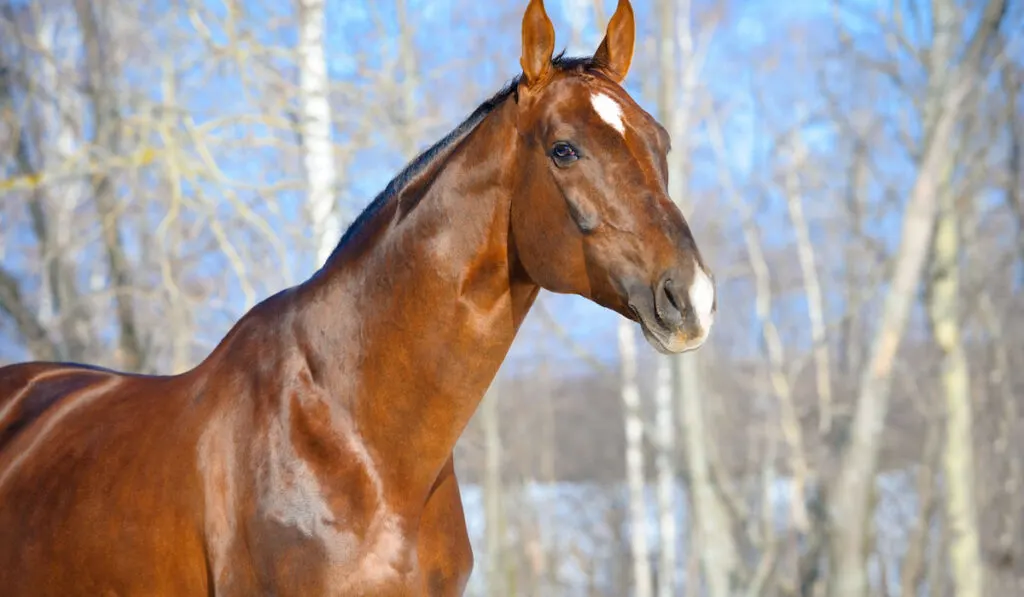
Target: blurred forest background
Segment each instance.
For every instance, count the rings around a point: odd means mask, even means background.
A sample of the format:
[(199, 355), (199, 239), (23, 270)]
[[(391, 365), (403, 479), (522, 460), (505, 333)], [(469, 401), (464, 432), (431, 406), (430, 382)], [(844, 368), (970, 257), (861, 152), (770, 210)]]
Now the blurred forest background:
[[(1024, 203), (1024, 2), (1009, 0), (637, 0), (638, 47), (626, 87), (672, 132), (671, 186), (719, 283), (719, 315), (709, 343), (700, 351), (678, 358), (656, 356), (631, 325), (579, 298), (543, 294), (455, 456), (476, 554), (470, 595), (703, 596), (1024, 596)], [(29, 359), (73, 360), (150, 373), (179, 373), (201, 360), (241, 314), (261, 299), (312, 274), (348, 224), (409, 158), (439, 138), (519, 71), (520, 20), (526, 0), (0, 0), (0, 364)], [(561, 47), (576, 55), (594, 52), (615, 4), (610, 0), (547, 0)]]

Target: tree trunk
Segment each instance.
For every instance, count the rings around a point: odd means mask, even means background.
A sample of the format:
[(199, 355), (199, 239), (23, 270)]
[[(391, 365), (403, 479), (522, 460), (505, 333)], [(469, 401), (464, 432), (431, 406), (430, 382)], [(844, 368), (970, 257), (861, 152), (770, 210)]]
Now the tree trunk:
[[(715, 490), (707, 447), (708, 438), (702, 399), (688, 399), (683, 401), (682, 417), (684, 424), (682, 435), (688, 467), (689, 490), (691, 499), (691, 515), (689, 519), (696, 528), (692, 532), (697, 535), (697, 542), (700, 546), (700, 559), (709, 595), (713, 597), (728, 597), (736, 594), (739, 588), (740, 555), (733, 532), (733, 521), (723, 501)], [(682, 395), (692, 397), (700, 395), (699, 375), (696, 370), (698, 363), (691, 359), (675, 359), (675, 384)], [(687, 583), (699, 583), (699, 578), (688, 579)]]
[[(926, 150), (904, 214), (898, 257), (881, 318), (868, 360), (862, 374), (849, 443), (843, 453), (841, 466), (831, 496), (831, 513), (829, 594), (833, 597), (866, 597), (868, 593), (865, 559), (868, 551), (867, 526), (871, 518), (870, 497), (874, 484), (891, 387), (891, 374), (912, 305), (915, 301), (931, 239), (939, 177), (951, 157), (945, 142), (931, 144)], [(937, 138), (946, 139), (952, 132), (959, 101), (959, 96), (951, 96), (946, 100)]]
[(672, 398), (673, 392), (671, 359), (660, 358), (656, 365), (657, 369), (655, 397), (657, 442), (655, 463), (658, 483), (659, 534), (660, 540), (658, 574), (658, 597), (672, 597), (676, 594), (677, 536), (675, 485), (675, 470), (673, 464), (676, 450), (675, 421), (673, 417)]
[[(73, 266), (66, 258), (74, 249), (70, 246), (74, 232), (74, 213), (82, 197), (80, 182), (52, 182), (31, 192), (29, 208), (34, 232), (38, 242), (45, 272), (43, 279), (46, 295), (44, 299), (60, 333), (62, 358), (80, 363), (88, 358), (87, 351), (94, 343), (91, 332), (89, 311), (78, 290)], [(80, 111), (79, 97), (73, 85), (64, 79), (58, 69), (56, 46), (61, 30), (61, 18), (49, 11), (41, 11), (35, 37), (43, 53), (51, 58), (39, 65), (40, 95), (37, 99), (37, 134), (33, 144), (38, 150), (40, 162), (37, 171), (59, 170), (67, 160), (72, 159), (79, 145), (72, 115)], [(26, 167), (30, 163), (26, 148), (24, 159)]]
[(832, 420), (831, 368), (824, 316), (824, 302), (818, 275), (814, 247), (811, 241), (809, 227), (803, 213), (803, 198), (798, 173), (803, 170), (807, 151), (798, 132), (794, 140), (793, 155), (793, 163), (786, 174), (787, 204), (797, 243), (798, 254), (802, 275), (810, 324), (816, 375), (815, 378), (819, 404), (819, 430), (823, 435), (828, 433)]
[(856, 266), (861, 260), (857, 247), (857, 242), (864, 237), (864, 208), (863, 203), (867, 190), (869, 166), (868, 148), (866, 142), (857, 139), (853, 146), (853, 154), (850, 167), (846, 174), (848, 179), (847, 189), (845, 196), (850, 233), (844, 247), (844, 301), (848, 307), (840, 329), (840, 338), (838, 344), (838, 366), (844, 379), (853, 379), (863, 364), (866, 341), (866, 333), (858, 315), (864, 301), (865, 290), (862, 286), (863, 282)]
[(949, 85), (930, 86), (929, 105), (934, 107), (926, 122), (926, 138), (920, 155), (919, 170), (905, 209), (897, 260), (888, 285), (889, 289), (867, 363), (862, 372), (849, 443), (841, 456), (841, 467), (831, 495), (831, 517), (829, 594), (833, 597), (862, 597), (868, 594), (865, 559), (867, 555), (867, 522), (871, 519), (870, 496), (873, 490), (890, 394), (892, 372), (911, 308), (914, 304), (931, 244), (937, 207), (936, 197), (942, 191), (941, 184), (953, 158), (950, 140), (954, 134), (962, 101), (979, 77), (984, 52), (989, 40), (997, 31), (1005, 10), (1005, 0), (989, 0), (979, 27), (968, 46), (961, 64), (949, 76)]
[[(13, 320), (18, 333), (25, 342), (32, 357), (38, 360), (56, 361), (61, 355), (58, 344), (54, 342), (38, 314), (24, 299), (20, 283), (13, 274), (0, 265), (0, 311), (4, 312)], [(11, 75), (14, 69), (0, 61), (0, 110), (10, 110), (13, 103)], [(15, 153), (15, 163), (22, 174), (32, 174), (35, 170), (31, 163), (25, 133), (17, 138)], [(38, 212), (39, 196), (34, 191), (29, 199), (29, 213), (34, 217), (33, 226), (39, 242), (48, 237), (44, 228), (42, 236), (37, 226), (42, 223), (36, 217), (45, 215)], [(46, 247), (41, 245), (41, 252), (45, 262), (47, 252)]]
[[(101, 223), (102, 239), (105, 248), (119, 327), (118, 336), (118, 361), (121, 368), (130, 371), (139, 371), (145, 366), (146, 356), (136, 321), (132, 295), (135, 290), (132, 273), (122, 241), (120, 209), (111, 173), (106, 167), (92, 176), (93, 196)], [(95, 12), (109, 10), (104, 4), (81, 0), (75, 0), (75, 7), (83, 39), (95, 130), (95, 146), (101, 155), (116, 155), (120, 148), (120, 118), (116, 95), (114, 76), (111, 71), (115, 59), (108, 47), (110, 40), (105, 30), (106, 19), (99, 18)]]
[(807, 532), (809, 525), (809, 519), (806, 508), (806, 488), (810, 471), (806, 456), (802, 428), (794, 400), (792, 386), (785, 368), (785, 357), (783, 341), (772, 317), (772, 295), (770, 269), (762, 248), (759, 231), (751, 209), (737, 196), (733, 198), (739, 207), (744, 239), (755, 281), (755, 309), (761, 329), (761, 334), (768, 357), (769, 365), (768, 377), (780, 409), (780, 427), (789, 452), (793, 478), (793, 489), (791, 508), (794, 525), (800, 532)]
[[(185, 177), (180, 161), (181, 150), (173, 130), (174, 123), (172, 119), (165, 118), (160, 120), (157, 126), (165, 151), (164, 165), (170, 205), (167, 214), (155, 232), (154, 253), (151, 260), (159, 263), (166, 298), (165, 317), (170, 328), (166, 340), (170, 345), (170, 374), (181, 374), (194, 365), (191, 358), (192, 346), (196, 332), (194, 314), (189, 307), (188, 297), (181, 287), (175, 267), (175, 256), (173, 247), (180, 246), (185, 242), (180, 218), (184, 197), (182, 182)], [(164, 67), (161, 89), (164, 105), (178, 105), (178, 97), (172, 64), (167, 63)]]
[(298, 52), (300, 93), (300, 131), (302, 142), (301, 148), (308, 193), (307, 201), (315, 236), (317, 265), (322, 265), (333, 251), (341, 237), (341, 224), (335, 193), (337, 180), (332, 141), (332, 116), (329, 91), (329, 80), (324, 49), (325, 0), (298, 0), (299, 26)]
[(506, 594), (504, 585), (505, 569), (503, 558), (504, 517), (503, 513), (502, 458), (499, 417), (499, 393), (496, 379), (481, 403), (481, 421), (484, 438), (485, 461), (484, 480), (485, 534), (487, 594), (499, 597)]
[(0, 266), (0, 310), (8, 314), (14, 321), (19, 333), (26, 343), (33, 358), (38, 360), (49, 361), (57, 360), (58, 355), (58, 349), (38, 320), (35, 314), (28, 307), (23, 299), (18, 281)]
[(645, 497), (644, 453), (643, 448), (644, 425), (638, 381), (637, 364), (637, 350), (633, 324), (623, 318), (618, 325), (618, 341), (621, 364), (621, 393), (624, 409), (625, 426), (627, 481), (629, 491), (630, 531), (633, 565), (633, 581), (635, 589), (635, 597), (653, 597), (647, 530), (647, 511)]
[(992, 497), (983, 501), (976, 495), (980, 507), (979, 516), (992, 506), (991, 502), (998, 498), (1002, 503), (998, 536), (989, 538), (988, 547), (983, 541), (981, 548), (984, 554), (986, 592), (990, 595), (1001, 595), (1000, 590), (1024, 594), (1024, 579), (1016, 575), (1013, 565), (1020, 560), (1021, 521), (1019, 513), (1024, 512), (1024, 493), (1022, 489), (1022, 466), (1020, 450), (1020, 421), (1018, 399), (1013, 387), (1013, 372), (1007, 344), (1015, 342), (1013, 338), (1007, 339), (1003, 328), (1004, 322), (987, 293), (982, 293), (978, 303), (978, 311), (984, 327), (993, 343), (993, 363), (988, 373), (989, 390), (997, 393), (1000, 405), (999, 420), (993, 450), (996, 457), (1006, 463), (1005, 473), (998, 476), (988, 492)]
[(934, 338), (942, 353), (940, 381), (945, 404), (945, 444), (942, 454), (945, 494), (944, 504), (950, 536), (949, 555), (954, 591), (958, 597), (982, 597), (983, 591), (975, 491), (973, 424), (969, 369), (962, 342), (959, 312), (959, 233), (954, 195), (947, 190), (942, 192), (942, 207), (934, 235), (932, 250), (933, 275), (928, 296), (928, 314)]
[(1022, 198), (1022, 186), (1024, 186), (1024, 149), (1022, 143), (1024, 120), (1021, 116), (1018, 106), (1021, 87), (1024, 82), (1011, 61), (1007, 61), (1001, 71), (1001, 81), (1005, 95), (1006, 125), (1010, 146), (1006, 156), (1008, 180), (1005, 193), (1006, 200), (1016, 221), (1017, 257), (1021, 262), (1021, 279), (1024, 280), (1024, 198)]
[[(738, 547), (733, 532), (734, 522), (716, 490), (712, 479), (704, 407), (706, 396), (701, 392), (699, 354), (690, 353), (668, 358), (672, 361), (673, 384), (682, 434), (690, 503), (688, 521), (692, 547), (698, 543), (702, 549), (692, 557), (699, 565), (712, 597), (724, 597), (735, 593), (740, 563)], [(701, 44), (694, 40), (690, 0), (658, 0), (658, 54), (659, 58), (658, 117), (671, 135), (675, 150), (667, 154), (669, 195), (687, 216), (691, 210), (688, 200), (692, 114), (697, 104), (698, 83), (710, 38), (701, 38)], [(672, 557), (672, 576), (668, 577), (674, 583), (675, 538), (667, 535), (664, 528), (668, 516), (672, 517), (671, 527), (676, 527), (674, 511), (662, 514), (662, 568), (669, 566), (668, 557)], [(688, 575), (686, 585), (690, 594), (700, 594), (701, 575)], [(671, 591), (673, 586), (664, 581), (660, 586)], [(673, 541), (671, 548), (665, 545), (666, 541)], [(659, 451), (669, 447), (659, 445)]]
[[(674, 391), (672, 380), (672, 357), (660, 357), (657, 363), (656, 387), (655, 391), (657, 436), (655, 461), (658, 481), (659, 556), (658, 573), (658, 597), (669, 597), (674, 594), (676, 583), (676, 532), (677, 526), (674, 495), (676, 446), (672, 404)], [(680, 148), (667, 156), (669, 175), (669, 195), (682, 208), (687, 176), (684, 166), (688, 143), (687, 131), (679, 130), (677, 116), (676, 88), (679, 69), (675, 58), (676, 43), (674, 33), (676, 0), (660, 0), (659, 5), (659, 65), (661, 72), (658, 83), (658, 106), (659, 118)], [(700, 398), (678, 394), (677, 401)]]
[(907, 549), (900, 570), (901, 596), (916, 597), (925, 575), (928, 547), (931, 543), (933, 513), (936, 507), (935, 480), (940, 440), (939, 423), (934, 416), (929, 416), (920, 467), (917, 476), (916, 488), (918, 508), (918, 517), (908, 539)]

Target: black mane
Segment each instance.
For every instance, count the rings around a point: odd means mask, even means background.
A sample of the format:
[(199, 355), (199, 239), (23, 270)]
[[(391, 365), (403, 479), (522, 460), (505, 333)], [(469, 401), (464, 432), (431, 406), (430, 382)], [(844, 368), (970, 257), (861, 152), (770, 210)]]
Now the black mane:
[[(523, 75), (520, 74), (507, 83), (504, 87), (474, 110), (471, 115), (444, 137), (409, 162), (356, 218), (347, 229), (334, 251), (336, 253), (375, 216), (390, 199), (395, 196), (417, 175), (430, 165), (436, 157), (461, 139), (472, 130), (487, 116), (510, 97), (515, 95)], [(603, 67), (592, 57), (564, 57), (564, 51), (551, 60), (555, 70), (585, 72)]]

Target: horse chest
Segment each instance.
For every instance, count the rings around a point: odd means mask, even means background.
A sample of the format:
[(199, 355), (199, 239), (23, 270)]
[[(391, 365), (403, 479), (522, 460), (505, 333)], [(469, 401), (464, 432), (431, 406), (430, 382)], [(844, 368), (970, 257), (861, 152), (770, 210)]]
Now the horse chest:
[[(262, 587), (272, 586), (276, 595), (290, 595), (346, 597), (377, 595), (406, 595), (416, 584), (415, 548), (401, 532), (383, 520), (375, 522), (371, 531), (360, 537), (356, 533), (324, 525), (314, 526), (309, 534), (297, 527), (283, 528), (284, 520), (269, 521), (270, 532), (262, 535), (261, 555), (253, 559), (252, 564), (262, 577)], [(297, 514), (293, 517), (284, 519), (300, 523), (309, 523), (309, 513)]]
[(308, 462), (296, 455), (282, 435), (272, 429), (267, 437), (272, 448), (257, 470), (258, 501), (257, 506), (257, 523), (268, 562), (253, 563), (266, 569), (269, 565), (282, 587), (304, 586), (303, 595), (337, 595), (341, 596), (401, 594), (416, 581), (415, 547), (404, 530), (407, 526), (380, 499), (366, 500), (372, 503), (331, 500), (333, 493)]

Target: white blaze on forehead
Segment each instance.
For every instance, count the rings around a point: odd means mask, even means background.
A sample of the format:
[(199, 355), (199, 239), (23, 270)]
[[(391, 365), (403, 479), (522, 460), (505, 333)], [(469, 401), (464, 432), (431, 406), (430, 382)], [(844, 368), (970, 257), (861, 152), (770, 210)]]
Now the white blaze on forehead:
[(604, 121), (621, 134), (625, 135), (625, 127), (622, 116), (622, 111), (621, 107), (614, 99), (603, 93), (594, 93), (591, 97), (591, 102), (596, 112)]
[(714, 284), (710, 277), (699, 264), (694, 263), (695, 272), (692, 284), (689, 290), (690, 303), (698, 319), (702, 331), (707, 332), (713, 320), (712, 310), (715, 302), (715, 289)]

